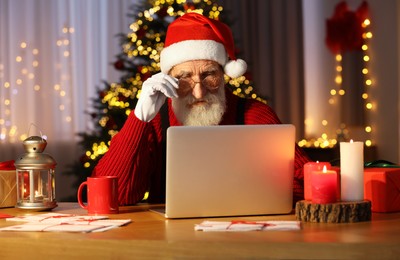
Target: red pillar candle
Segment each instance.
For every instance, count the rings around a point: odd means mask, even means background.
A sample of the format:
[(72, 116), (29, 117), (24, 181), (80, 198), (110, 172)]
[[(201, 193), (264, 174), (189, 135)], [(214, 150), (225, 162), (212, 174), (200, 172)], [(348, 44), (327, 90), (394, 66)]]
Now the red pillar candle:
[(24, 183), (23, 188), (24, 190), (22, 192), (23, 196), (22, 200), (27, 199), (29, 200), (30, 192), (30, 181), (29, 172), (27, 171), (25, 172), (23, 172), (23, 185)]
[(320, 204), (335, 203), (337, 200), (337, 172), (332, 170), (327, 170), (325, 165), (322, 171), (313, 171), (311, 174), (312, 198), (312, 202)]
[(328, 170), (329, 169), (331, 168), (331, 164), (328, 162), (322, 162), (316, 161), (318, 162), (309, 162), (305, 164), (304, 164), (303, 168), (304, 178), (304, 194), (305, 200), (307, 200), (311, 201), (312, 199), (311, 193), (312, 195), (311, 186), (311, 173), (314, 171), (322, 171), (324, 166), (326, 166)]

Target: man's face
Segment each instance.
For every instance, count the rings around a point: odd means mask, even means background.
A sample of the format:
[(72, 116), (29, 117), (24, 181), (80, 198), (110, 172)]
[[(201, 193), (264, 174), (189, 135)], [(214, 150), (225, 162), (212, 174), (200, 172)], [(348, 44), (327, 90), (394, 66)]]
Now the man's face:
[(179, 79), (179, 84), (178, 92), (179, 98), (172, 98), (172, 105), (178, 120), (184, 125), (200, 126), (215, 125), (219, 124), (226, 109), (224, 83), (224, 74), (220, 65), (214, 61), (204, 60), (195, 60), (182, 63), (175, 66), (170, 70), (170, 75)]

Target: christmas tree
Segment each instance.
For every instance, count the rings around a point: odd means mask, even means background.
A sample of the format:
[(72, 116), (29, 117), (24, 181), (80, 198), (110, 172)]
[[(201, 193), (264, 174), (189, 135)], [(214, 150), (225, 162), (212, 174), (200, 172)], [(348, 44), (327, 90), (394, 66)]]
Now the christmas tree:
[[(223, 15), (223, 7), (211, 0), (195, 0), (191, 1), (179, 0), (145, 0), (140, 6), (136, 6), (135, 10), (145, 10), (131, 16), (135, 19), (130, 26), (131, 32), (127, 35), (123, 34), (119, 35), (120, 39), (122, 52), (118, 55), (116, 60), (113, 64), (116, 70), (123, 72), (119, 82), (115, 83), (105, 82), (103, 88), (98, 90), (98, 96), (94, 98), (92, 111), (88, 112), (96, 126), (91, 133), (80, 133), (81, 140), (80, 144), (86, 152), (81, 156), (80, 161), (73, 165), (71, 173), (78, 174), (77, 186), (90, 175), (98, 161), (108, 150), (112, 138), (121, 129), (127, 117), (133, 110), (140, 95), (142, 83), (151, 76), (160, 71), (159, 61), (168, 25), (175, 19), (187, 12), (197, 12), (214, 19), (222, 20), (227, 23)], [(248, 74), (234, 79), (225, 76), (227, 86), (232, 89), (233, 93), (242, 97), (257, 99), (266, 102), (255, 94)]]

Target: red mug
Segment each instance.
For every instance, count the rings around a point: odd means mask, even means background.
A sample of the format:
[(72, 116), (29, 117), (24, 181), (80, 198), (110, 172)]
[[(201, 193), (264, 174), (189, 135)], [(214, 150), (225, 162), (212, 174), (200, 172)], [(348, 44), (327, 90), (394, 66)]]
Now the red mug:
[[(118, 177), (114, 176), (100, 176), (98, 177), (88, 177), (86, 181), (82, 183), (79, 187), (77, 196), (79, 205), (84, 209), (88, 210), (88, 214), (110, 214), (119, 213), (118, 192)], [(85, 186), (87, 186), (87, 205), (84, 204), (82, 200), (82, 191)]]

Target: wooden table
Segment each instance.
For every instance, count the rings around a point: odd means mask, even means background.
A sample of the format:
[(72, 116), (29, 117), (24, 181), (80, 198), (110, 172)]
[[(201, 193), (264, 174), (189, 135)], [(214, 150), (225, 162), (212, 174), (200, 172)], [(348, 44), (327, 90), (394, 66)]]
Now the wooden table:
[[(126, 226), (100, 233), (15, 232), (0, 232), (0, 259), (100, 259), (185, 258), (219, 259), (238, 258), (321, 259), (400, 259), (400, 213), (373, 214), (372, 221), (365, 222), (336, 224), (330, 223), (302, 223), (302, 229), (298, 231), (204, 232), (194, 230), (194, 225), (200, 223), (204, 219), (186, 219), (168, 220), (156, 213), (148, 211), (150, 205), (141, 205), (120, 208), (120, 214), (109, 215), (110, 218), (123, 219), (132, 219), (133, 222)], [(275, 216), (260, 216), (233, 218), (213, 218), (213, 220), (295, 220), (295, 215), (277, 215)], [(75, 203), (60, 203), (52, 212), (82, 214), (87, 213)], [(24, 210), (12, 208), (0, 209), (0, 213), (15, 215), (38, 214)], [(0, 218), (0, 227), (16, 224)]]

